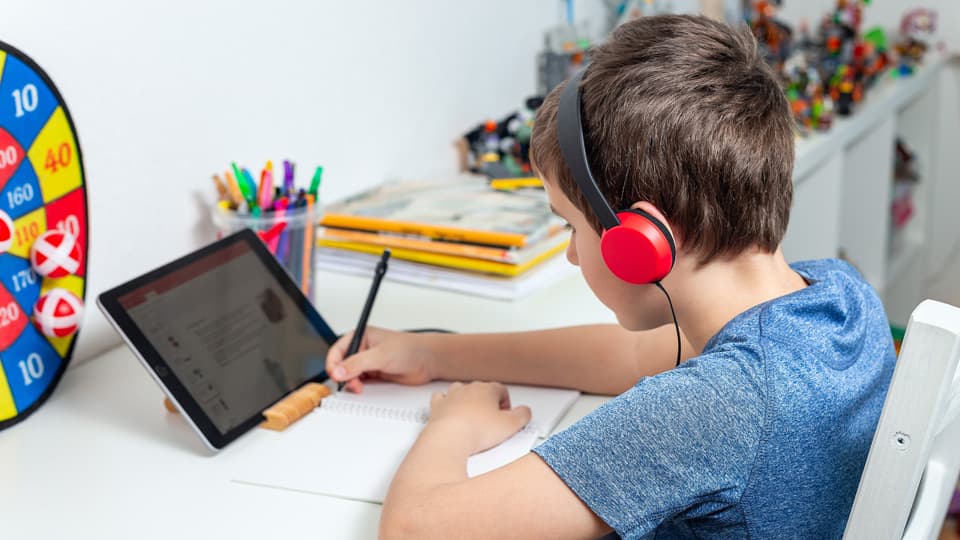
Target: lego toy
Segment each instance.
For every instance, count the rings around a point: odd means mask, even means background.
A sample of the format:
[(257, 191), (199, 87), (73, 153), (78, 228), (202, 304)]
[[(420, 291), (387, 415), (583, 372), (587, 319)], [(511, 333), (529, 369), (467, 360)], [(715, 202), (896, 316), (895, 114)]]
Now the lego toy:
[[(811, 33), (806, 23), (801, 23), (797, 36), (788, 26), (776, 20), (776, 10), (782, 3), (778, 0), (766, 1), (753, 1), (747, 11), (747, 23), (757, 38), (764, 56), (780, 73), (798, 130), (802, 134), (830, 129), (835, 115), (845, 116), (853, 113), (869, 89), (892, 66), (892, 53), (909, 58), (922, 56), (924, 45), (916, 36), (930, 33), (935, 26), (935, 15), (927, 10), (913, 10), (906, 15), (900, 31), (912, 40), (899, 45), (891, 52), (885, 32), (877, 27), (862, 33), (863, 11), (870, 0), (837, 0), (833, 9), (820, 20), (815, 33)], [(905, 73), (910, 69), (900, 68)]]
[(900, 36), (893, 49), (896, 54), (896, 64), (893, 72), (894, 76), (904, 76), (911, 75), (922, 60), (929, 47), (927, 40), (935, 33), (937, 25), (937, 13), (928, 9), (918, 8), (906, 12), (902, 18), (899, 31)]
[(469, 131), (457, 143), (460, 156), (460, 170), (483, 174), (491, 178), (523, 177), (533, 175), (529, 159), (529, 150), (532, 125), (536, 110), (542, 103), (543, 99), (537, 95), (526, 99), (520, 109), (499, 121), (489, 120)]
[(762, 53), (769, 63), (779, 68), (786, 60), (790, 54), (793, 37), (793, 33), (789, 26), (775, 18), (777, 8), (782, 5), (782, 0), (763, 0), (753, 2), (752, 10), (748, 12), (747, 23), (760, 45)]

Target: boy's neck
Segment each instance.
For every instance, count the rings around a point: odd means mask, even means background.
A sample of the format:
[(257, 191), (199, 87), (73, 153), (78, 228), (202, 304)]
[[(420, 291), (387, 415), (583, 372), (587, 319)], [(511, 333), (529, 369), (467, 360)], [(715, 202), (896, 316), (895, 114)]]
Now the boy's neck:
[(804, 279), (791, 269), (779, 249), (775, 253), (749, 252), (727, 260), (713, 261), (699, 268), (678, 269), (677, 279), (671, 285), (679, 323), (697, 355), (701, 352), (711, 337), (736, 316), (752, 307), (767, 301), (798, 291), (807, 285)]

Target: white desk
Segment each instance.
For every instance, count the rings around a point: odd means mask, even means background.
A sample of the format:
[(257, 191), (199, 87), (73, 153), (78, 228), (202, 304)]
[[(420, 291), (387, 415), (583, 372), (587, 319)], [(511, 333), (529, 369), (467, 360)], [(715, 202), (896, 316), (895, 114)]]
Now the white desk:
[[(11, 540), (57, 538), (276, 538), (296, 532), (324, 538), (375, 538), (380, 506), (311, 494), (231, 483), (230, 464), (241, 457), (244, 439), (264, 434), (256, 429), (217, 455), (211, 455), (182, 418), (164, 411), (161, 392), (130, 351), (122, 346), (68, 372), (50, 400), (28, 420), (0, 433), (0, 537)], [(613, 315), (595, 300), (578, 274), (519, 302), (509, 303), (384, 282), (370, 323), (397, 328), (440, 327), (463, 331), (502, 331), (596, 322), (615, 322)], [(317, 291), (319, 310), (337, 332), (353, 327), (366, 293), (368, 280), (320, 273)], [(603, 397), (583, 396), (557, 428), (565, 427), (603, 402)]]

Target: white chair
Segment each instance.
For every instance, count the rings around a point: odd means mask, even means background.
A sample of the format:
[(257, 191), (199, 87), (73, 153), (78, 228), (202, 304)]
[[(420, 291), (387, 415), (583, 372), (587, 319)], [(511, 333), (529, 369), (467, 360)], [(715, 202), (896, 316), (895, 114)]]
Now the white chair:
[(960, 472), (960, 376), (957, 371), (960, 354), (960, 308), (926, 299), (912, 313), (894, 373), (843, 538), (856, 540), (899, 539), (936, 539), (939, 533)]

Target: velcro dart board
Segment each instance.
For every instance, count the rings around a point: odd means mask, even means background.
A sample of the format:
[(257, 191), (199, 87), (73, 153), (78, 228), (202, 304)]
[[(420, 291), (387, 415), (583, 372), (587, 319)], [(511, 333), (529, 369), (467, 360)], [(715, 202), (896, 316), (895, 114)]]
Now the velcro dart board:
[(8, 427), (27, 417), (48, 398), (67, 367), (75, 343), (82, 314), (86, 279), (88, 238), (85, 177), (80, 148), (72, 119), (62, 97), (48, 75), (26, 55), (8, 44), (0, 42), (0, 417), (0, 429)]

